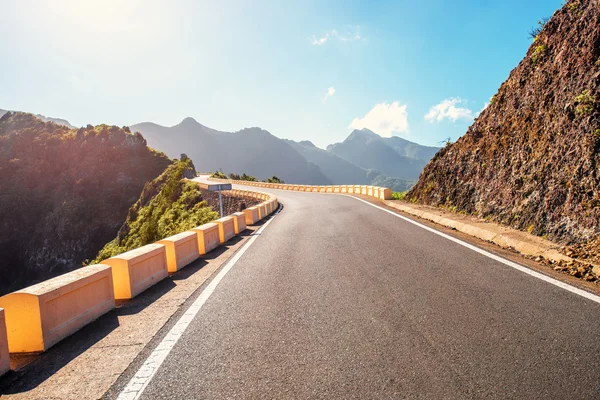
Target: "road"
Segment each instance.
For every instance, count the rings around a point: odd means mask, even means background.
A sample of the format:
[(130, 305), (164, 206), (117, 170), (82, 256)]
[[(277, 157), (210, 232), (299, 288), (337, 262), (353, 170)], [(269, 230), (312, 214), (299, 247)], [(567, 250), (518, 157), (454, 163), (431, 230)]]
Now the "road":
[(261, 232), (221, 280), (176, 343), (140, 397), (144, 399), (321, 399), (325, 398), (346, 399), (587, 399), (600, 398), (600, 304), (524, 273), (349, 196), (271, 190), (285, 207)]

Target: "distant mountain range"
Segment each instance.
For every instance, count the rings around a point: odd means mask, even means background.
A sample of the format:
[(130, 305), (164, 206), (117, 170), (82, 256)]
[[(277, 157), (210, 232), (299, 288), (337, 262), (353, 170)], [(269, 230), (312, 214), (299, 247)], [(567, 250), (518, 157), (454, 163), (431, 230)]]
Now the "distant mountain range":
[(409, 189), (418, 178), (421, 171), (438, 149), (417, 144), (398, 137), (384, 138), (366, 129), (353, 131), (345, 141), (328, 146), (327, 150), (320, 149), (308, 141), (297, 142), (278, 138), (259, 128), (249, 128), (234, 132), (222, 132), (203, 126), (192, 118), (187, 118), (177, 125), (169, 128), (148, 122), (137, 124), (130, 127), (133, 132), (138, 131), (145, 137), (149, 145), (174, 158), (185, 152), (191, 158), (199, 171), (214, 171), (219, 169), (226, 173), (246, 173), (261, 179), (276, 175), (287, 182), (303, 184), (375, 184), (388, 186), (395, 190), (401, 191)]
[[(44, 122), (53, 122), (59, 125), (65, 126), (69, 128), (74, 128), (67, 120), (56, 118), (47, 117), (40, 114), (34, 114), (35, 116), (36, 117)], [(6, 110), (0, 109), (0, 118), (9, 111), (7, 110)]]
[(131, 126), (131, 131), (141, 133), (146, 139), (149, 146), (166, 153), (170, 157), (177, 158), (183, 153), (187, 154), (193, 161), (198, 171), (204, 172), (215, 171), (219, 169), (227, 173), (246, 173), (262, 179), (275, 175), (287, 181), (302, 184), (332, 184), (318, 166), (308, 161), (286, 142), (259, 128), (249, 128), (234, 132), (222, 132), (211, 129), (200, 124), (192, 118), (186, 118), (180, 123), (172, 127), (165, 127), (152, 123), (143, 123)]
[[(205, 172), (220, 170), (226, 173), (244, 173), (264, 179), (275, 175), (287, 182), (302, 184), (326, 185), (331, 184), (371, 184), (389, 187), (396, 191), (406, 191), (414, 185), (424, 167), (439, 149), (420, 145), (398, 137), (384, 138), (367, 129), (353, 131), (343, 142), (329, 145), (326, 150), (317, 147), (309, 141), (298, 142), (279, 138), (260, 128), (248, 128), (235, 132), (224, 132), (209, 128), (188, 117), (175, 126), (167, 127), (150, 122), (139, 123), (130, 127), (131, 132), (141, 132), (149, 146), (163, 152), (172, 158), (179, 158), (183, 152), (192, 159), (198, 171)], [(39, 115), (34, 115), (43, 121), (74, 128), (67, 120)], [(0, 118), (8, 111), (0, 109)]]

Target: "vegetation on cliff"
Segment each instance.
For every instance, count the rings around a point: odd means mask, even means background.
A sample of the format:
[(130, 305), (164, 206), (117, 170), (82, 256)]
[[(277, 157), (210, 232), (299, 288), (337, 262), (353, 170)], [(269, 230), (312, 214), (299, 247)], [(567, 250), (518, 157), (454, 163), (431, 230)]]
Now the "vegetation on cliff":
[(130, 209), (126, 220), (119, 231), (117, 237), (105, 245), (92, 263), (98, 263), (105, 259), (132, 249), (151, 243), (209, 222), (219, 218), (218, 213), (203, 200), (203, 194), (199, 187), (196, 183), (183, 180), (184, 177), (192, 177), (196, 175), (192, 160), (183, 155), (181, 160), (177, 161), (170, 166), (158, 177), (145, 185), (139, 200)]
[(93, 257), (105, 243), (115, 236), (126, 217), (129, 208), (137, 199), (145, 183), (157, 177), (171, 162), (166, 156), (147, 147), (145, 139), (139, 134), (131, 134), (127, 128), (103, 125), (74, 129), (41, 120), (30, 114), (8, 112), (0, 118), (0, 218), (2, 225), (0, 232), (0, 295), (80, 267), (83, 260)]
[(600, 236), (600, 42), (600, 2), (573, 0), (568, 2), (535, 32), (536, 38), (525, 58), (502, 85), (490, 103), (462, 138), (440, 150), (424, 170), (417, 184), (406, 196), (411, 200), (473, 214), (564, 243), (582, 243)]

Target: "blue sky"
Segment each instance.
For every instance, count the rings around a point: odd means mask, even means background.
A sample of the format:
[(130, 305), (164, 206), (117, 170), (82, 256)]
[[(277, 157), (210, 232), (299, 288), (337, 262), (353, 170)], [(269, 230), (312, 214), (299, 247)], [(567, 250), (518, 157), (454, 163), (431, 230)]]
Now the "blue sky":
[(450, 136), (454, 140), (464, 134), (478, 113), (525, 54), (531, 42), (527, 32), (542, 17), (551, 16), (563, 0), (447, 1), (336, 1), (245, 1), (63, 0), (0, 0), (0, 66), (0, 108), (26, 111), (68, 119), (73, 125), (99, 124), (130, 125), (147, 120), (171, 127), (189, 115), (208, 127), (230, 131), (257, 125), (280, 137), (296, 140), (310, 140), (320, 147), (343, 140), (354, 128), (368, 127), (384, 136), (395, 135), (432, 146)]

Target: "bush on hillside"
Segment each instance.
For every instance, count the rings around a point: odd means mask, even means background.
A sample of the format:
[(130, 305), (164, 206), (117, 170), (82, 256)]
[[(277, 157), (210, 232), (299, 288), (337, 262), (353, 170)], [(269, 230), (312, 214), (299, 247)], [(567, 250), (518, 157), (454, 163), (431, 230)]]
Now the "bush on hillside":
[(105, 245), (96, 258), (92, 263), (98, 263), (105, 259), (193, 228), (219, 218), (218, 214), (204, 201), (199, 186), (195, 183), (181, 179), (187, 172), (194, 169), (191, 159), (185, 158), (172, 164), (164, 173), (154, 180), (146, 184), (138, 201), (131, 207), (126, 221), (121, 228), (116, 238)]

